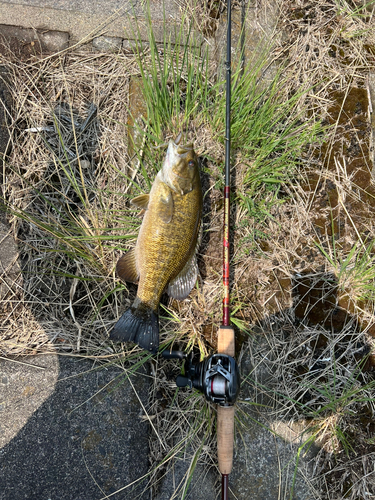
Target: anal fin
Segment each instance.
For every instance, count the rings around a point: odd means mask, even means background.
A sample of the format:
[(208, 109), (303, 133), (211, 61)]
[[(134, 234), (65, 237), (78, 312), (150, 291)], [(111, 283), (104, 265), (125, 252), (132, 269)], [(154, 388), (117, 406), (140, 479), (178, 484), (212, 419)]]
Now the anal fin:
[(197, 231), (197, 238), (193, 250), (182, 271), (172, 280), (169, 283), (166, 291), (170, 297), (179, 300), (183, 300), (189, 295), (195, 284), (198, 276), (197, 253), (200, 246), (203, 232), (203, 227), (201, 221), (199, 221), (199, 225)]
[(167, 288), (167, 292), (169, 296), (173, 298), (178, 300), (182, 300), (186, 298), (189, 294), (193, 288), (196, 282), (198, 274), (198, 269), (195, 251), (187, 262), (181, 272), (177, 276), (177, 277), (170, 281)]

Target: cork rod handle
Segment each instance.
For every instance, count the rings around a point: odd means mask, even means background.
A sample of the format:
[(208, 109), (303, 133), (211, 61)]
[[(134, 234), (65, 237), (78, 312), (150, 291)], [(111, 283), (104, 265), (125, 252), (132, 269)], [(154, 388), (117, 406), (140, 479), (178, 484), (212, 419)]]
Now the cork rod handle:
[[(217, 410), (217, 436), (218, 458), (219, 469), (222, 475), (227, 475), (231, 473), (233, 462), (234, 432), (234, 406), (225, 407), (218, 405)], [(228, 355), (234, 357), (235, 353), (235, 337), (233, 328), (223, 326), (219, 329), (218, 336), (218, 353)]]

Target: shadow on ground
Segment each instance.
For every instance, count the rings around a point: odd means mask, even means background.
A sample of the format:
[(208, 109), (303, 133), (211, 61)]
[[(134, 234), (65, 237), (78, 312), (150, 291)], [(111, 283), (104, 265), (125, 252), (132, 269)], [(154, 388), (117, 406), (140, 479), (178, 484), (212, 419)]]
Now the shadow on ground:
[[(92, 361), (50, 354), (24, 358), (21, 365), (16, 359), (0, 360), (1, 416), (1, 440), (12, 434), (14, 420), (21, 420), (34, 403), (34, 410), (16, 436), (1, 448), (0, 499), (65, 499), (98, 500), (119, 490), (114, 499), (149, 499), (149, 494), (144, 492), (145, 481), (123, 489), (148, 473), (148, 424), (137, 398), (147, 401), (148, 386), (144, 373), (132, 378), (132, 384), (127, 380), (124, 371), (113, 366), (94, 368)], [(38, 407), (41, 392), (48, 390), (50, 396)]]
[[(237, 413), (238, 427), (235, 466), (232, 479), (233, 491), (239, 498), (245, 498), (245, 492), (251, 493), (250, 497), (267, 499), (284, 498), (300, 500), (330, 498), (322, 493), (319, 474), (323, 474), (327, 491), (334, 484), (334, 491), (345, 491), (349, 494), (359, 478), (371, 477), (374, 473), (363, 462), (354, 460), (358, 453), (372, 454), (374, 446), (361, 447), (366, 440), (370, 443), (375, 424), (369, 417), (372, 413), (366, 400), (373, 390), (367, 387), (374, 379), (370, 345), (359, 319), (340, 306), (338, 279), (331, 273), (304, 273), (292, 277), (293, 306), (267, 318), (251, 328), (253, 334), (243, 348), (241, 355), (242, 389)], [(368, 492), (372, 483), (368, 480)], [(363, 395), (358, 394), (362, 387)]]

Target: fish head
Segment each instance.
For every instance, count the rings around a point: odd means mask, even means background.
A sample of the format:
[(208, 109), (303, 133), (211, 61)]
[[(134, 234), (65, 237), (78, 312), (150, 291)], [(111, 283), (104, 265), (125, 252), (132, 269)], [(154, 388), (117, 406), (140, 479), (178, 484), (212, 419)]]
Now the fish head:
[(193, 144), (180, 145), (180, 134), (175, 141), (171, 140), (169, 142), (166, 157), (163, 164), (162, 171), (162, 179), (171, 189), (184, 195), (193, 190), (195, 179), (199, 176), (198, 167), (198, 158), (193, 148)]

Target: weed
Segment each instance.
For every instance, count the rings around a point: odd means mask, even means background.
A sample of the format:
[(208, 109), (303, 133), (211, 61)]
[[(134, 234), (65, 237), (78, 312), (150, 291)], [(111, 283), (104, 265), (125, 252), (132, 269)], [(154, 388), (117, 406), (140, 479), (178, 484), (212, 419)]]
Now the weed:
[(345, 256), (339, 255), (334, 238), (332, 238), (332, 246), (326, 251), (321, 244), (317, 243), (319, 249), (326, 258), (331, 266), (334, 268), (337, 279), (340, 296), (347, 296), (354, 304), (358, 305), (365, 300), (375, 305), (375, 257), (373, 253), (374, 240), (366, 245), (366, 242), (359, 241), (355, 242), (350, 251)]

